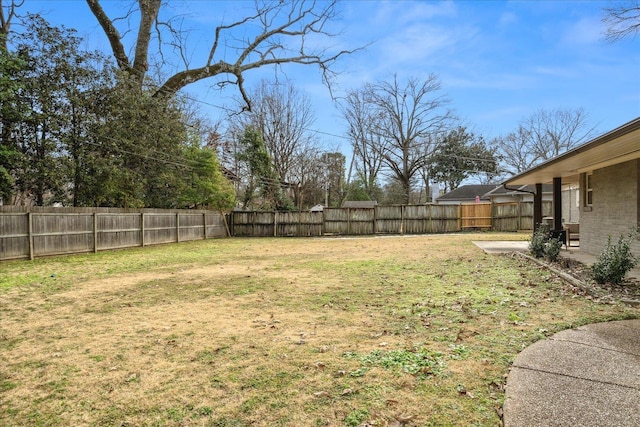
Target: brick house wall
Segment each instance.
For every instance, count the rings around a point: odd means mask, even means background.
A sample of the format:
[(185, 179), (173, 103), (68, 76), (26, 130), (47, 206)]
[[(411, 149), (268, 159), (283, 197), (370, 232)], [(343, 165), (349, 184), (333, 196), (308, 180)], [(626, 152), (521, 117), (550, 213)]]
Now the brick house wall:
[[(614, 244), (622, 233), (626, 235), (632, 228), (639, 226), (640, 214), (640, 159), (634, 160), (600, 169), (594, 170), (592, 176), (593, 202), (591, 206), (586, 206), (586, 179), (584, 175), (581, 180), (581, 192), (580, 203), (582, 207), (580, 214), (580, 246), (582, 251), (595, 255), (599, 255), (606, 245), (609, 234)], [(632, 245), (632, 249), (635, 254), (640, 256), (640, 240), (636, 239)]]

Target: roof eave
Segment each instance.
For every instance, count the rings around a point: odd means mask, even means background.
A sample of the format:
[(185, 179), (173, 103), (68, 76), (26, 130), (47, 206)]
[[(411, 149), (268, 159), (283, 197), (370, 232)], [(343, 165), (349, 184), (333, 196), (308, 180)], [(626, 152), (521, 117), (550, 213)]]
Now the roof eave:
[[(577, 182), (580, 173), (590, 167), (594, 169), (636, 158), (640, 158), (640, 117), (631, 121), (580, 146), (510, 178), (503, 184), (510, 185), (521, 185), (539, 183), (548, 183), (557, 177), (562, 178), (564, 182)], [(619, 149), (604, 153), (604, 157), (598, 157), (598, 162), (593, 164), (593, 159), (589, 158), (588, 154), (597, 151), (604, 145), (617, 140), (623, 141)]]

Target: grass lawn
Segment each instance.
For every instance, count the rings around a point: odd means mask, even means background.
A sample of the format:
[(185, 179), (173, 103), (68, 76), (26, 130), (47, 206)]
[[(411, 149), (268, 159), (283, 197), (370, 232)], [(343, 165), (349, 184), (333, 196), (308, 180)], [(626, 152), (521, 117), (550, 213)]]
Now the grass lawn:
[(454, 235), (330, 239), (231, 239), (202, 241), (85, 255), (0, 263), (0, 426), (394, 426), (499, 425), (506, 376), (511, 362), (524, 347), (557, 331), (592, 322), (640, 317), (640, 309), (617, 304), (601, 304), (579, 293), (544, 269), (519, 258), (484, 254), (471, 240), (522, 239), (522, 234), (467, 233)]

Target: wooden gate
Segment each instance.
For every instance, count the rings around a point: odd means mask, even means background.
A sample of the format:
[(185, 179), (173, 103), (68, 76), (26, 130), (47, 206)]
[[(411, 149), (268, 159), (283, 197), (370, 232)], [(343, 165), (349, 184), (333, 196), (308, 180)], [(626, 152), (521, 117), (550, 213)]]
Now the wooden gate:
[(491, 208), (491, 203), (474, 203), (472, 204), (464, 204), (460, 205), (460, 212), (461, 228), (462, 230), (475, 229), (491, 229), (492, 225)]

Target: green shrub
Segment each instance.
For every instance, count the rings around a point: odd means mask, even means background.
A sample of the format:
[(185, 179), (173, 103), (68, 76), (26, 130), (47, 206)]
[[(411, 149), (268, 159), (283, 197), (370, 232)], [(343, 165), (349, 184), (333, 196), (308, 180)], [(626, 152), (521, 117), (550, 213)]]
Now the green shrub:
[(616, 245), (612, 245), (610, 235), (608, 238), (607, 246), (597, 258), (596, 262), (590, 267), (590, 274), (593, 280), (600, 284), (608, 283), (619, 284), (623, 282), (625, 275), (637, 265), (640, 259), (631, 252), (631, 243), (638, 231), (634, 231), (625, 236), (620, 236)]
[(529, 243), (529, 250), (532, 255), (536, 258), (543, 258), (545, 255), (545, 248), (546, 244), (549, 239), (549, 228), (547, 224), (541, 223), (538, 228), (533, 234), (531, 239)]
[(529, 243), (529, 250), (532, 255), (537, 258), (545, 258), (550, 261), (556, 261), (560, 253), (562, 243), (559, 238), (551, 238), (549, 227), (546, 223), (542, 223), (534, 233), (530, 242)]
[(546, 259), (552, 262), (557, 260), (559, 256), (561, 250), (562, 244), (561, 240), (558, 238), (550, 238), (546, 243), (544, 249), (544, 255)]

